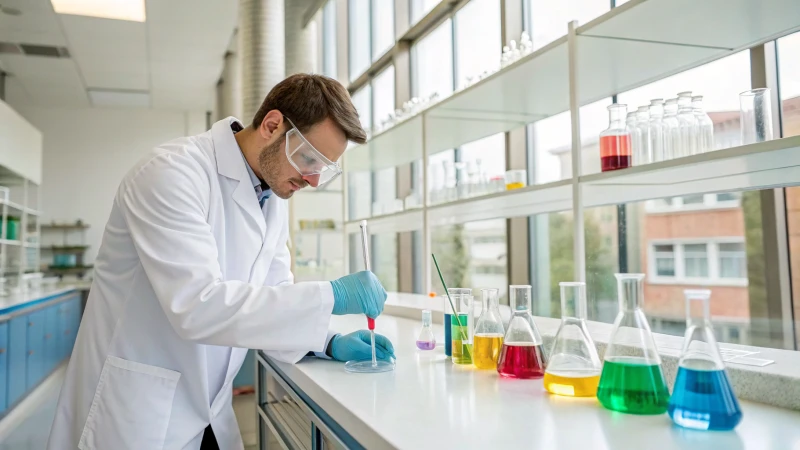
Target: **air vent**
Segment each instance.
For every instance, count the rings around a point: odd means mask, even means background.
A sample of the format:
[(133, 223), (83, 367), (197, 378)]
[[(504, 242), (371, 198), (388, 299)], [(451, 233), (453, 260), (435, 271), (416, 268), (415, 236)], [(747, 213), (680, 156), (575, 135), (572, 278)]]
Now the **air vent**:
[(25, 55), (30, 56), (36, 56), (60, 58), (69, 58), (70, 56), (69, 52), (66, 47), (48, 46), (42, 45), (24, 44), (20, 43), (19, 45), (22, 49)]
[(18, 44), (6, 42), (0, 42), (0, 53), (9, 54), (21, 54), (22, 50)]

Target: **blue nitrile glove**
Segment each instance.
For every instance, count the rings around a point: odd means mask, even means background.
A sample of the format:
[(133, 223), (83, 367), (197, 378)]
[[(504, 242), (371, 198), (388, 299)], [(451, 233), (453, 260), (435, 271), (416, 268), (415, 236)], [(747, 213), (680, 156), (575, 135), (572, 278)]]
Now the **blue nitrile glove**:
[[(369, 330), (361, 330), (345, 335), (336, 335), (333, 339), (331, 345), (331, 355), (335, 360), (343, 362), (350, 361), (370, 360), (372, 358), (371, 347), (371, 339)], [(376, 350), (376, 358), (380, 360), (389, 360), (395, 358), (393, 346), (389, 340), (383, 335), (375, 334)]]
[(334, 295), (334, 305), (332, 313), (336, 315), (355, 314), (364, 314), (372, 318), (377, 318), (383, 310), (387, 294), (377, 277), (370, 271), (362, 271), (354, 274), (347, 275), (331, 282)]

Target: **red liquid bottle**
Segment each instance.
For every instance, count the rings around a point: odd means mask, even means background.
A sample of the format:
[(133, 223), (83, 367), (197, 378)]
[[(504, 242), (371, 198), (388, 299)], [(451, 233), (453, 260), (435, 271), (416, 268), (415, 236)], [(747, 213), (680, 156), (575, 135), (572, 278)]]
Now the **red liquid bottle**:
[(623, 104), (613, 104), (608, 106), (609, 116), (609, 128), (601, 133), (599, 143), (600, 148), (601, 168), (602, 172), (626, 168), (631, 166), (631, 135), (630, 130), (626, 127), (625, 120), (627, 112), (627, 106)]
[(543, 377), (546, 367), (546, 359), (542, 347), (542, 339), (530, 313), (531, 309), (531, 285), (511, 285), (509, 289), (510, 304), (512, 309), (512, 316), (504, 338), (504, 342), (498, 362), (497, 371), (502, 377), (527, 379)]

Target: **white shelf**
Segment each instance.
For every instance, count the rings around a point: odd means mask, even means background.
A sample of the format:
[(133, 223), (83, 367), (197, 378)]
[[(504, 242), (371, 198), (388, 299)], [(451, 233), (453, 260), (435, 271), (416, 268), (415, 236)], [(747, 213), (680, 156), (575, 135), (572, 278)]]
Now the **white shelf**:
[(23, 243), (22, 242), (18, 240), (17, 240), (0, 239), (0, 245), (19, 246)]
[(658, 198), (729, 191), (766, 189), (785, 186), (800, 185), (800, 136), (796, 136), (722, 150), (626, 169), (584, 176), (580, 178), (585, 207), (625, 203)]
[(16, 211), (20, 213), (24, 212), (26, 209), (24, 206), (15, 202), (9, 201), (0, 200), (0, 207), (1, 209), (3, 205), (7, 205), (9, 211)]
[(361, 171), (378, 170), (407, 164), (422, 158), (422, 114), (418, 114), (406, 120), (377, 134), (365, 144), (353, 148), (345, 152), (345, 167), (347, 171)]
[(461, 200), (429, 207), (429, 226), (438, 226), (456, 224), (489, 219), (520, 217), (545, 213), (570, 210), (572, 206), (572, 181), (569, 179), (556, 182), (522, 188), (474, 198)]
[[(368, 223), (368, 229), (370, 234), (388, 233), (395, 233), (421, 230), (423, 225), (423, 210), (419, 208), (378, 216), (366, 219)], [(360, 232), (360, 223), (362, 219), (350, 221), (345, 224), (345, 232), (348, 234)]]

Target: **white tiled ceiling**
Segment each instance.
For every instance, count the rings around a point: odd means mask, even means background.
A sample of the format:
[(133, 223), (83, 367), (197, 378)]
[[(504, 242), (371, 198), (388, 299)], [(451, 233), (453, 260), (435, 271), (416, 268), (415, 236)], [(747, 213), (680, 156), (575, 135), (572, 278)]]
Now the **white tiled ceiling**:
[(211, 108), (214, 88), (221, 71), (224, 54), (230, 42), (235, 26), (238, 2), (233, 0), (146, 0), (147, 21), (143, 23), (58, 14), (54, 12), (49, 0), (2, 0), (3, 5), (21, 9), (22, 16), (0, 15), (0, 41), (67, 47), (71, 55), (69, 59), (0, 54), (0, 67), (12, 74), (8, 89), (10, 102), (18, 101), (43, 106), (90, 106), (89, 89), (115, 90), (149, 94), (151, 108), (191, 110)]

